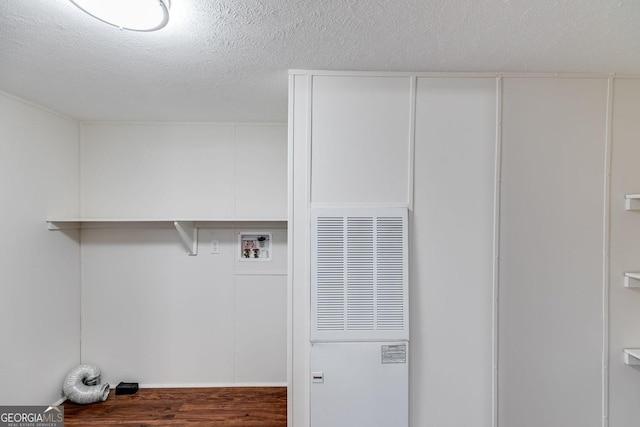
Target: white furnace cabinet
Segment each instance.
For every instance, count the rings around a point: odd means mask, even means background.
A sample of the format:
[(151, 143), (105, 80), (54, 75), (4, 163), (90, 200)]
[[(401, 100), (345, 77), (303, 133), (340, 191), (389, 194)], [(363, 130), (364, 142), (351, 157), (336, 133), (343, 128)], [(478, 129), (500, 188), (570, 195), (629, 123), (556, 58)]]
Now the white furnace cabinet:
[(312, 381), (311, 386), (311, 427), (397, 427), (408, 426), (408, 343), (404, 341), (392, 342), (313, 343), (311, 350)]
[(312, 208), (311, 352), (310, 357), (311, 376), (310, 395), (311, 427), (397, 427), (408, 426), (408, 265), (407, 208)]

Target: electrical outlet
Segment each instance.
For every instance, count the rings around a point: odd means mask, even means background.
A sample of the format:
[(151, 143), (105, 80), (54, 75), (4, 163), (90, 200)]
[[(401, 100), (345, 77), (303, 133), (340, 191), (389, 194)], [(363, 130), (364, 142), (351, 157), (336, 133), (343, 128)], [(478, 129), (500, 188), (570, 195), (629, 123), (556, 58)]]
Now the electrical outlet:
[(219, 254), (220, 252), (220, 245), (219, 240), (215, 239), (211, 241), (211, 245), (210, 249), (211, 249), (210, 253), (213, 254)]

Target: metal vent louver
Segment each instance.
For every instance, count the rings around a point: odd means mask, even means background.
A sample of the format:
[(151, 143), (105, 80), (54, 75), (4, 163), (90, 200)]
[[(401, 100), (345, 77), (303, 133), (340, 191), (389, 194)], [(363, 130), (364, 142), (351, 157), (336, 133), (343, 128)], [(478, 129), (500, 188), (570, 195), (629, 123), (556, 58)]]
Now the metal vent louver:
[(378, 330), (402, 330), (404, 326), (404, 284), (406, 276), (404, 268), (404, 226), (401, 218), (393, 217), (378, 217), (377, 222), (377, 308)]
[(344, 310), (345, 301), (344, 296), (344, 280), (345, 276), (344, 269), (344, 226), (342, 218), (320, 218), (317, 225), (318, 232), (317, 247), (317, 280), (316, 285), (317, 307), (317, 325), (320, 330), (344, 330), (345, 325)]
[(312, 340), (341, 340), (408, 339), (407, 292), (407, 210), (399, 208), (314, 208), (312, 215)]

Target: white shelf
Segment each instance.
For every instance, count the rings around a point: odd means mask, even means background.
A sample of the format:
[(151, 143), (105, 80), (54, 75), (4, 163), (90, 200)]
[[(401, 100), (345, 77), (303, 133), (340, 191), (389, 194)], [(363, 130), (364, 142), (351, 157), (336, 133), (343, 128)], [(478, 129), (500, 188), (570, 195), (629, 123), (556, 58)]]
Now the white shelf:
[(50, 230), (70, 229), (91, 228), (94, 226), (97, 228), (106, 228), (105, 226), (117, 227), (118, 225), (131, 224), (169, 224), (178, 221), (183, 222), (208, 223), (233, 223), (262, 222), (279, 222), (286, 223), (286, 218), (205, 218), (142, 218), (103, 218), (93, 217), (91, 218), (49, 218), (46, 221)]
[(640, 273), (636, 272), (625, 272), (624, 275), (624, 286), (630, 288), (640, 288)]
[(248, 223), (281, 223), (286, 224), (287, 219), (279, 218), (275, 219), (257, 218), (238, 219), (212, 218), (190, 218), (186, 219), (150, 218), (55, 218), (46, 220), (49, 230), (61, 230), (95, 228), (118, 228), (128, 226), (139, 226), (144, 224), (149, 225), (155, 224), (169, 226), (173, 226), (176, 230), (187, 251), (188, 255), (197, 255), (198, 241), (198, 227), (206, 225), (225, 223), (233, 224), (236, 223), (241, 223), (245, 225)]
[(629, 349), (624, 349), (624, 360), (625, 364), (634, 366), (636, 365), (640, 365), (640, 349), (635, 349), (627, 348)]
[(640, 210), (640, 194), (628, 194), (626, 195), (625, 196), (625, 210)]

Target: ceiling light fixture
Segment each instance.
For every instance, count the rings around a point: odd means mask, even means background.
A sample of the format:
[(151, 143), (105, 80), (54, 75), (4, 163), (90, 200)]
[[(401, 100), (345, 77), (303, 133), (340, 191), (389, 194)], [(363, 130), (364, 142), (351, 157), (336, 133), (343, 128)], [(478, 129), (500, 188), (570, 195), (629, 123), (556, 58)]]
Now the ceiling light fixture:
[(137, 31), (153, 31), (161, 29), (167, 24), (169, 17), (170, 0), (69, 0), (79, 8), (88, 14), (106, 23), (122, 29)]

